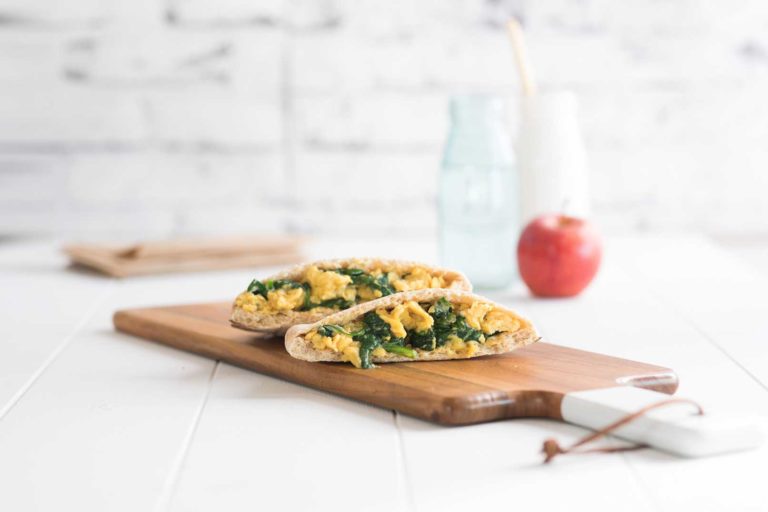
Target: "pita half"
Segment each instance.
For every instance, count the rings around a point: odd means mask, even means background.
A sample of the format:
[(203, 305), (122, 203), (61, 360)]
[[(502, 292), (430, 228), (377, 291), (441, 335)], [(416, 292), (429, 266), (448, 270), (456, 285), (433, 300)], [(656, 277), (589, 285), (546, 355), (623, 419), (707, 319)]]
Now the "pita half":
[(368, 368), (377, 363), (460, 359), (504, 353), (537, 341), (538, 336), (531, 322), (512, 310), (472, 293), (447, 289), (426, 289), (395, 294), (377, 299), (328, 316), (313, 324), (295, 325), (288, 330), (285, 337), (286, 348), (293, 357), (308, 361), (349, 362), (357, 367)]

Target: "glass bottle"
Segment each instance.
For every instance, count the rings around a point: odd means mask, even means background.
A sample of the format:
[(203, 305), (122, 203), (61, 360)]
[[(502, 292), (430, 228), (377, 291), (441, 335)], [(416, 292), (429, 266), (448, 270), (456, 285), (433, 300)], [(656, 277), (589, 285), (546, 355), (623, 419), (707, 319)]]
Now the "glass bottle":
[(519, 207), (518, 180), (511, 140), (505, 125), (505, 105), (499, 97), (481, 95), (453, 97), (451, 103), (451, 126), (444, 152), (439, 187), (439, 220), (441, 261), (444, 265), (464, 272), (477, 288), (499, 288), (507, 286), (517, 274), (515, 251), (519, 232)]

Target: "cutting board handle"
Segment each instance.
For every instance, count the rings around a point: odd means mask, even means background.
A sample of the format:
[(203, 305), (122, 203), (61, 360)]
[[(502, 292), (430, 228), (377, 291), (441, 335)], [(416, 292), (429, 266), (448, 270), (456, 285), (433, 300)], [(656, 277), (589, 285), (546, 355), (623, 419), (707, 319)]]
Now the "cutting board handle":
[[(613, 431), (612, 435), (630, 441), (651, 446), (683, 457), (700, 457), (755, 448), (763, 442), (763, 431), (755, 422), (743, 417), (725, 416), (706, 412), (702, 416), (690, 402), (680, 401), (652, 410)], [(595, 430), (599, 430), (650, 405), (670, 399), (669, 395), (645, 389), (629, 386), (614, 387), (568, 393), (564, 396), (561, 406), (562, 417), (567, 422)]]

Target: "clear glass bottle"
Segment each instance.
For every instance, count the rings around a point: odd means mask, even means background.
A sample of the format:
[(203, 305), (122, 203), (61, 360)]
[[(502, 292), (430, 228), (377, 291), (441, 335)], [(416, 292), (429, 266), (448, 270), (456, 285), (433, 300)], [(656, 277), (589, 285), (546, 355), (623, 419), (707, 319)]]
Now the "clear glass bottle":
[(499, 97), (479, 95), (453, 97), (451, 103), (451, 127), (445, 148), (440, 176), (439, 200), (440, 255), (444, 265), (464, 272), (477, 288), (501, 288), (507, 286), (517, 274), (515, 250), (519, 232), (519, 203), (518, 180), (511, 140), (505, 125), (505, 105)]

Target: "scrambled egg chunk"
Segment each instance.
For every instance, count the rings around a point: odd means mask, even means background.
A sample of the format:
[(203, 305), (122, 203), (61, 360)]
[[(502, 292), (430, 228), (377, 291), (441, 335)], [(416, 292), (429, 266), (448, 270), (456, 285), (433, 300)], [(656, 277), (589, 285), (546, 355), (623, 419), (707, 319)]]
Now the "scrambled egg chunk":
[(361, 368), (361, 362), (359, 352), (359, 343), (353, 340), (350, 336), (340, 333), (336, 333), (331, 337), (320, 335), (315, 329), (306, 334), (306, 339), (311, 342), (313, 347), (318, 350), (330, 350), (337, 353), (341, 353), (343, 361), (350, 362), (357, 368)]
[(432, 276), (425, 268), (419, 267), (415, 267), (410, 272), (402, 277), (393, 272), (388, 273), (389, 280), (394, 289), (398, 292), (431, 288), (444, 288), (446, 283), (443, 276)]
[(350, 362), (357, 368), (361, 368), (362, 364), (359, 352), (359, 346), (357, 347), (349, 346), (344, 349), (342, 355), (342, 361)]
[(314, 330), (306, 334), (306, 339), (310, 341), (315, 349), (319, 350), (323, 350), (327, 349), (336, 352), (343, 352), (348, 346), (359, 346), (359, 343), (355, 342), (350, 336), (340, 333), (336, 333), (331, 337), (327, 336), (323, 336)]
[(514, 316), (499, 310), (490, 310), (485, 316), (482, 322), (482, 331), (486, 334), (491, 334), (497, 332), (514, 332), (520, 329), (521, 325), (520, 321), (514, 317)]
[(263, 310), (267, 304), (267, 300), (260, 295), (255, 295), (249, 292), (243, 292), (236, 297), (235, 305), (247, 312), (252, 313), (259, 310)]
[(384, 296), (380, 290), (374, 290), (366, 286), (360, 286), (357, 290), (357, 296), (361, 299), (366, 301), (371, 300)]
[(301, 288), (285, 288), (278, 290), (272, 290), (268, 292), (266, 300), (263, 296), (245, 292), (241, 293), (235, 300), (235, 305), (247, 312), (252, 313), (258, 311), (285, 311), (298, 309), (303, 304), (305, 291)]
[(467, 308), (460, 311), (461, 315), (465, 317), (468, 325), (474, 329), (481, 330), (481, 324), (488, 313), (493, 309), (493, 305), (491, 304), (479, 302), (474, 302)]
[[(345, 289), (352, 281), (351, 277), (332, 271), (324, 271), (313, 265), (307, 268), (304, 276), (311, 288), (311, 301), (318, 302), (344, 296), (345, 292), (350, 293)], [(352, 295), (354, 299), (354, 289), (351, 289)]]
[(481, 331), (485, 334), (492, 334), (498, 332), (514, 332), (520, 329), (521, 323), (514, 315), (494, 308), (493, 304), (475, 302), (470, 305), (463, 304), (458, 308), (458, 312), (465, 317), (468, 325), (473, 328)]
[(383, 320), (390, 325), (390, 329), (395, 337), (403, 339), (406, 335), (406, 329), (414, 330), (417, 332), (422, 332), (432, 327), (434, 320), (416, 301), (409, 301), (405, 303), (398, 305), (389, 312), (386, 309), (380, 308), (376, 310), (377, 315)]
[(272, 290), (267, 293), (267, 302), (271, 308), (277, 311), (291, 310), (298, 309), (303, 304), (305, 292), (302, 288), (292, 288), (288, 289)]
[(477, 352), (479, 345), (477, 341), (466, 341), (454, 335), (450, 335), (445, 345), (436, 348), (434, 352), (443, 353), (451, 356), (467, 358), (471, 357)]

